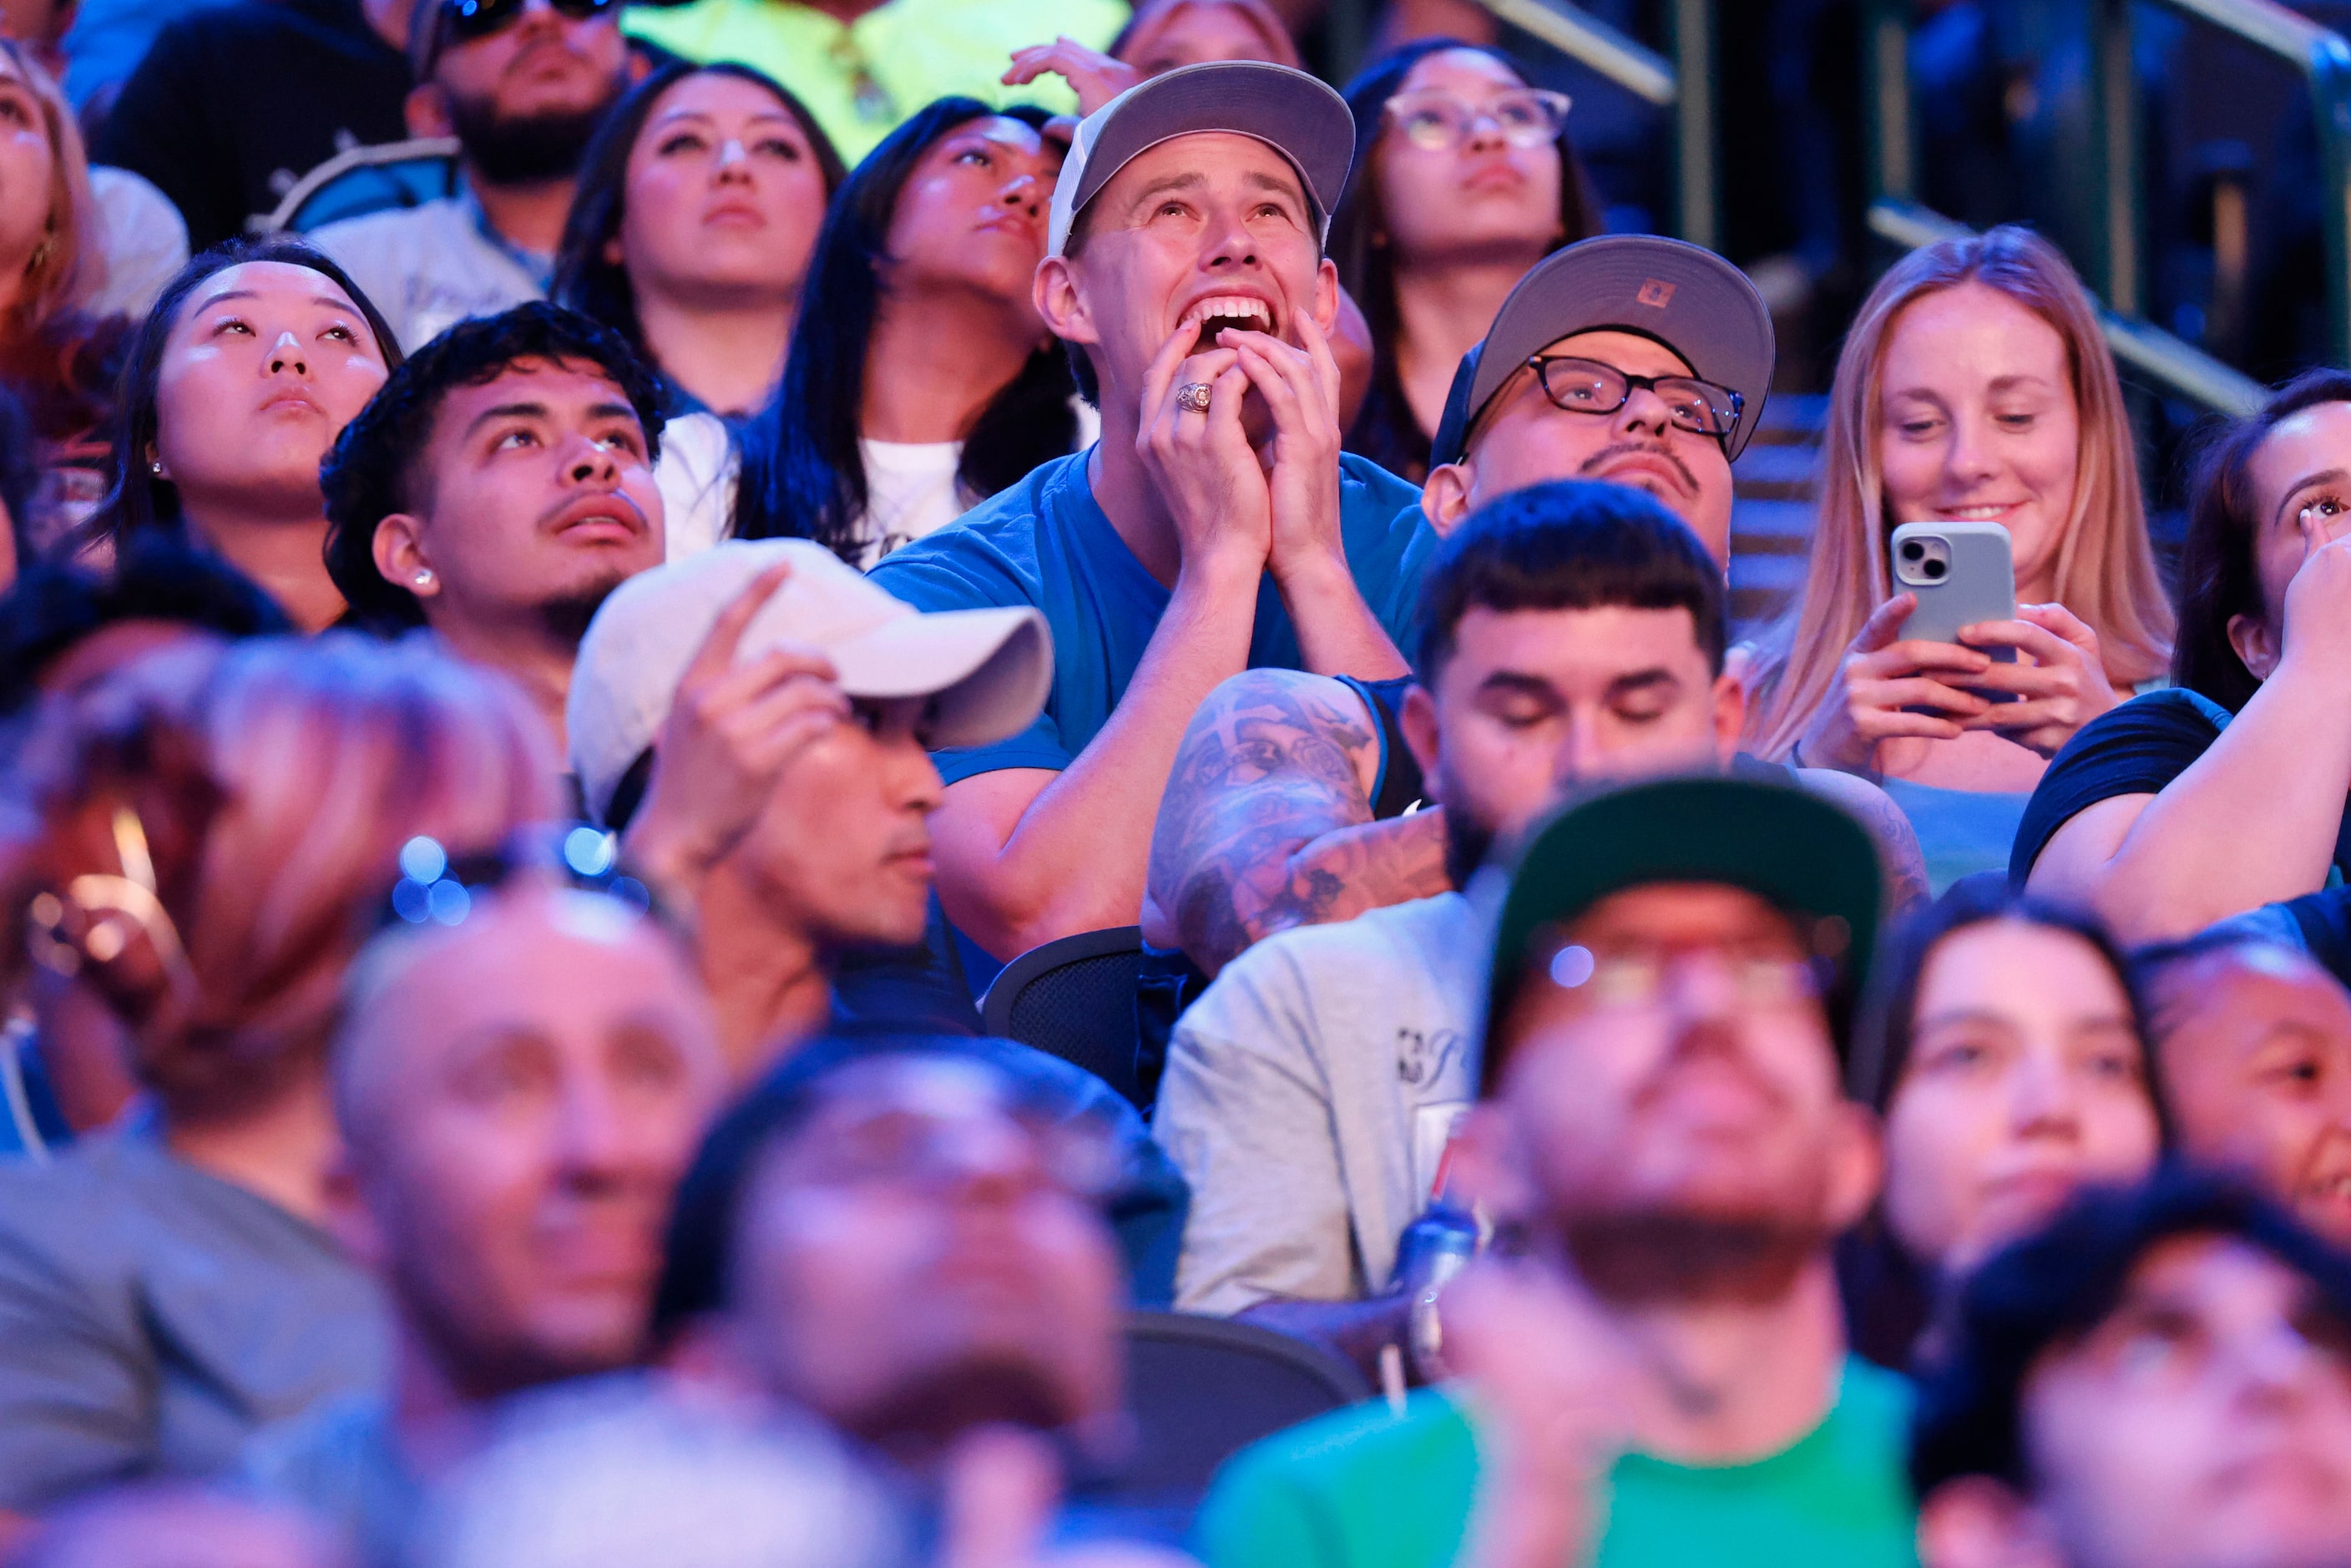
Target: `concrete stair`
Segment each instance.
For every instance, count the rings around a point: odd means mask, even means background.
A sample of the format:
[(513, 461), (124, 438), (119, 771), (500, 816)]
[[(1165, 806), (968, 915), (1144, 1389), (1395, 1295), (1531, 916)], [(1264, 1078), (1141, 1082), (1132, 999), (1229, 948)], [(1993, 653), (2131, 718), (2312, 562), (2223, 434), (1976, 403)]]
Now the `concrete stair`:
[(1777, 616), (1801, 590), (1813, 527), (1816, 472), (1829, 405), (1825, 394), (1772, 393), (1756, 431), (1736, 465), (1730, 574), (1733, 640), (1752, 636)]

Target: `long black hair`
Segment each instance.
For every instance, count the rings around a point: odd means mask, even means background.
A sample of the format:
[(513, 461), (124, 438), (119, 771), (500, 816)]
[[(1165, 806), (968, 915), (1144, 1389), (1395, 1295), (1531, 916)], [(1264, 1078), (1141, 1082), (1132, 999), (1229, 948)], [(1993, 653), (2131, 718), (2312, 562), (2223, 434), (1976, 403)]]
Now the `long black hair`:
[(773, 95), (797, 122), (814, 153), (828, 202), (841, 185), (845, 171), (837, 150), (806, 106), (780, 83), (752, 67), (726, 60), (703, 65), (675, 59), (656, 68), (616, 103), (600, 125), (583, 154), (581, 171), (558, 252), (549, 297), (620, 333), (640, 355), (652, 360), (643, 338), (632, 287), (623, 266), (608, 258), (606, 252), (624, 219), (629, 158), (655, 104), (670, 89), (696, 75), (723, 75), (744, 80)]
[[(1435, 54), (1464, 49), (1489, 56), (1525, 80), (1521, 68), (1496, 49), (1441, 36), (1408, 42), (1369, 64), (1343, 90), (1356, 127), (1354, 157), (1348, 182), (1333, 216), (1328, 249), (1343, 285), (1365, 315), (1374, 349), (1372, 386), (1343, 444), (1399, 475), (1416, 479), (1426, 473), (1431, 434), (1421, 431), (1403, 392), (1394, 351), (1401, 329), (1396, 302), (1394, 262), (1373, 154), (1386, 125), (1386, 107), (1417, 63)], [(1561, 162), (1559, 233), (1553, 249), (1603, 232), (1602, 204), (1563, 125), (1556, 142)]]
[(2258, 570), (2261, 517), (2249, 471), (2253, 458), (2277, 423), (2306, 409), (2331, 402), (2351, 403), (2351, 375), (2336, 369), (2316, 369), (2286, 383), (2251, 416), (2226, 426), (2197, 464), (2190, 488), (2188, 528), (2177, 571), (2178, 613), (2171, 684), (2199, 693), (2233, 713), (2244, 707), (2262, 683), (2245, 665), (2227, 634), (2230, 621), (2240, 614), (2262, 622), (2283, 608), (2265, 604)]
[[(900, 195), (922, 157), (935, 142), (973, 120), (1001, 116), (1042, 130), (1053, 117), (1029, 105), (996, 109), (969, 98), (948, 96), (927, 105), (892, 132), (859, 164), (835, 195), (818, 239), (778, 394), (741, 432), (742, 460), (734, 517), (736, 538), (807, 537), (855, 561), (855, 528), (870, 497), (859, 442), (869, 345), (883, 292), (889, 233)], [(1047, 340), (982, 408), (966, 434), (956, 478), (966, 493), (981, 499), (1010, 485), (1041, 464), (1073, 450), (1077, 430), (1071, 374), (1059, 344)]]
[(229, 240), (195, 256), (165, 286), (131, 341), (118, 390), (110, 488), (85, 528), (89, 536), (116, 538), (147, 529), (179, 528), (182, 513), (176, 486), (154, 474), (146, 455), (159, 436), (159, 374), (165, 349), (190, 297), (208, 279), (233, 267), (268, 261), (307, 268), (329, 279), (349, 297), (367, 324), (389, 371), (404, 360), (395, 334), (376, 306), (338, 264), (305, 241), (289, 236)]

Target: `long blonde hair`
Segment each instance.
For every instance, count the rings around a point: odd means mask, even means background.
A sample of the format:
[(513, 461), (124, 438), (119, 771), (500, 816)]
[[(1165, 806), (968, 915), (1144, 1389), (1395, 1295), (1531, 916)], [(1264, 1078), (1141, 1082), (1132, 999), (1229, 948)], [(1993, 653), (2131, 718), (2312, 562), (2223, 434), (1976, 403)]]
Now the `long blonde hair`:
[(15, 41), (0, 37), (0, 50), (38, 105), (51, 149), (50, 196), (44, 236), (25, 273), (11, 327), (17, 333), (37, 329), (56, 316), (85, 308), (105, 286), (107, 267), (99, 227), (100, 220), (89, 183), (88, 157), (75, 116), (56, 80)]
[(1838, 666), (1868, 617), (1890, 596), (1886, 541), (1889, 531), (1878, 458), (1882, 366), (1895, 323), (1907, 307), (1926, 295), (1972, 281), (1999, 290), (2046, 320), (2065, 342), (2079, 417), (2080, 443), (2074, 492), (2053, 567), (2056, 599), (2096, 632), (2105, 669), (2117, 685), (2149, 679), (2168, 665), (2175, 621), (2147, 534), (2132, 435), (2116, 374), (2090, 298), (2061, 253), (2027, 229), (2005, 225), (1980, 235), (1945, 241), (1915, 252), (1886, 274), (1864, 304), (1842, 348), (1832, 392), (1817, 517), (1806, 580), (1797, 605), (1764, 637), (1755, 665), (1747, 742), (1767, 758), (1785, 758), (1828, 696)]

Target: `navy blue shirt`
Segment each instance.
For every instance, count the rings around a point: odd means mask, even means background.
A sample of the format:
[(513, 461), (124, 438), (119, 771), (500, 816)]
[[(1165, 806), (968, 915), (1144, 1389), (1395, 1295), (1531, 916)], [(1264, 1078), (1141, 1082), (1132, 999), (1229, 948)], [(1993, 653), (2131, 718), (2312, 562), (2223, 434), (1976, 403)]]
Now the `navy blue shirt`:
[[(991, 746), (939, 752), (935, 759), (946, 784), (1000, 768), (1065, 769), (1101, 729), (1123, 695), (1172, 596), (1129, 549), (1098, 504), (1086, 479), (1090, 449), (1045, 464), (946, 528), (900, 548), (873, 569), (872, 580), (923, 612), (1031, 605), (1043, 612), (1052, 635), (1054, 679), (1043, 713), (1027, 731)], [(1340, 497), (1343, 543), (1353, 577), (1367, 605), (1400, 648), (1409, 647), (1421, 569), (1438, 540), (1417, 508), (1417, 488), (1362, 457), (1342, 455)], [(1270, 574), (1260, 585), (1249, 666), (1298, 668), (1303, 661), (1295, 630)]]

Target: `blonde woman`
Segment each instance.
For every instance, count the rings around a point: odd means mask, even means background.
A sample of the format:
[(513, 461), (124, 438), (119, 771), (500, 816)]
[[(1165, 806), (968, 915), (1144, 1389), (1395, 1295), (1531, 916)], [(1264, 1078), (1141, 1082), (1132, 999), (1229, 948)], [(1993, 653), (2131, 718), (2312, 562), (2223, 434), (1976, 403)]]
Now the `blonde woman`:
[[(2129, 425), (2090, 298), (2061, 255), (2028, 230), (2006, 226), (1917, 251), (1887, 273), (1865, 302), (1844, 345), (1833, 392), (1818, 520), (1804, 592), (1750, 665), (1750, 748), (1767, 758), (1876, 777), (1913, 819), (1938, 888), (1970, 872), (2004, 866), (2022, 807), (2050, 758), (2074, 733), (2168, 666), (2174, 622), (2147, 537)], [(1887, 538), (1897, 524), (1928, 520), (1995, 521), (2011, 535), (2018, 617), (1964, 628), (1959, 643), (1900, 640), (1914, 596), (1890, 593)], [(2015, 664), (1993, 663), (1985, 649), (2014, 648)]]
[(421, 834), (460, 852), (489, 849), (556, 810), (553, 746), (517, 690), (415, 643), (388, 647), (340, 632), (312, 643), (286, 639), (163, 650), (47, 714), (27, 743), (10, 803), (32, 841), (12, 833), (6, 928), (50, 969), (72, 973), (127, 1025), (149, 1107), (46, 1164), (0, 1167), (0, 1521), (123, 1475), (214, 1473), (232, 1462), (249, 1432), (329, 1397), (378, 1385), (388, 1345), (377, 1289), (322, 1228), (337, 1148), (323, 1060), (343, 974)]

